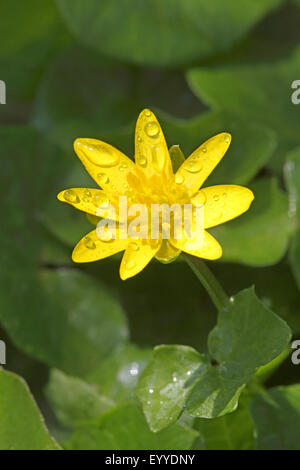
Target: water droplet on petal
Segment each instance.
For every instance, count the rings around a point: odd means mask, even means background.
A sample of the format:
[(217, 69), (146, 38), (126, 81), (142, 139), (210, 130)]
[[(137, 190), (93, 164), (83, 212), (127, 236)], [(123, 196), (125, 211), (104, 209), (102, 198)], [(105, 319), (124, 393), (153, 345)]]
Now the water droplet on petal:
[(127, 164), (126, 163), (122, 163), (121, 165), (120, 163), (119, 169), (120, 171), (124, 171), (127, 167)]
[(103, 173), (99, 173), (97, 176), (97, 177), (99, 181), (100, 186), (104, 185), (109, 183), (109, 179), (107, 175)]
[(218, 201), (219, 199), (219, 195), (215, 194), (213, 197), (214, 201)]
[(134, 260), (127, 260), (129, 261), (124, 261), (124, 263), (127, 269), (131, 270), (132, 269), (136, 266), (136, 264)]
[(185, 169), (189, 172), (192, 173), (197, 173), (201, 171), (203, 167), (203, 164), (201, 160), (196, 160), (194, 161), (189, 161), (187, 164)]
[(225, 142), (228, 143), (230, 142), (230, 137), (227, 133), (224, 138)]
[(104, 208), (108, 206), (109, 202), (109, 200), (107, 196), (103, 194), (96, 194), (93, 199), (93, 204), (97, 207), (101, 206), (101, 208)]
[(110, 148), (100, 144), (95, 144), (90, 142), (86, 142), (88, 143), (82, 145), (85, 151), (85, 154), (89, 161), (95, 165), (103, 167), (111, 167), (116, 165), (119, 163), (120, 157), (119, 153)]
[(157, 171), (161, 172), (164, 168), (166, 159), (166, 155), (165, 154), (164, 149), (161, 145), (157, 145), (152, 148), (152, 162)]
[(225, 198), (227, 197), (227, 193), (225, 191), (223, 194), (224, 199)]
[(152, 121), (152, 122), (147, 123), (144, 128), (146, 133), (149, 137), (154, 138), (158, 136), (159, 132), (159, 128), (156, 122)]
[(85, 237), (84, 242), (84, 243), (86, 247), (86, 248), (91, 249), (95, 249), (96, 247), (96, 245), (94, 241), (89, 237)]
[(91, 193), (87, 188), (84, 192), (84, 197), (89, 198), (93, 195)]
[(114, 240), (113, 232), (109, 230), (106, 230), (101, 227), (101, 229), (97, 228), (96, 231), (98, 237), (101, 241), (106, 243)]
[(143, 156), (139, 156), (137, 159), (137, 162), (140, 166), (145, 167), (146, 167), (147, 163), (147, 159)]
[(206, 195), (204, 191), (199, 191), (191, 200), (192, 204), (195, 206), (200, 206), (205, 204), (207, 200), (207, 199)]
[(78, 196), (74, 190), (70, 189), (71, 190), (66, 190), (63, 195), (65, 200), (68, 202), (73, 203), (78, 203), (80, 200)]
[(180, 174), (176, 174), (175, 176), (175, 180), (176, 184), (182, 184), (184, 182), (184, 178), (183, 175)]
[(128, 249), (129, 248), (134, 251), (138, 251), (139, 249), (139, 247), (137, 243), (133, 242), (132, 242), (128, 245)]
[(145, 116), (150, 117), (151, 115), (151, 111), (148, 109), (147, 108), (144, 112)]
[(203, 146), (202, 148), (202, 152), (205, 153), (207, 152), (207, 150), (206, 146)]

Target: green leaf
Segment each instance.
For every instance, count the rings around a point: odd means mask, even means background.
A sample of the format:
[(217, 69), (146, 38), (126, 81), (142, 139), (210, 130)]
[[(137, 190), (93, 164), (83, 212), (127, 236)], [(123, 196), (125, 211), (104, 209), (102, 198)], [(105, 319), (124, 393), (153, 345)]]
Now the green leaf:
[(209, 138), (223, 131), (231, 133), (232, 137), (232, 142), (225, 156), (205, 182), (205, 186), (209, 186), (219, 184), (247, 184), (269, 160), (275, 150), (277, 142), (275, 133), (267, 128), (263, 126), (255, 124), (256, 120), (248, 122), (242, 122), (231, 114), (225, 112), (216, 111), (212, 112), (207, 112), (188, 120), (181, 120), (175, 119), (163, 113), (159, 113), (160, 120), (168, 142), (170, 144), (179, 144), (186, 158), (200, 145)]
[(208, 360), (190, 347), (178, 346), (162, 346), (154, 350), (154, 358), (142, 374), (137, 391), (138, 396), (143, 405), (144, 412), (151, 429), (156, 431), (165, 427), (178, 417), (185, 405), (191, 416), (205, 418), (215, 418), (231, 412), (237, 408), (239, 396), (245, 385), (255, 373), (257, 369), (271, 361), (280, 354), (287, 345), (291, 335), (290, 329), (284, 321), (263, 305), (255, 295), (254, 290), (250, 288), (242, 291), (233, 298), (229, 308), (219, 312), (218, 323), (210, 334), (208, 343), (210, 356), (216, 361), (218, 365), (210, 364)]
[[(17, 0), (8, 1), (0, 0), (0, 40), (1, 46), (0, 57), (1, 79), (5, 81), (7, 86), (7, 105), (0, 110), (5, 114), (16, 113), (16, 100), (26, 100), (33, 95), (39, 82), (41, 74), (57, 49), (69, 40), (69, 36), (51, 0), (46, 0), (42, 3), (38, 0), (30, 0), (21, 3)], [(23, 102), (19, 112), (24, 113), (28, 112)]]
[(254, 433), (253, 424), (248, 407), (248, 400), (243, 393), (239, 401), (239, 406), (237, 410), (229, 414), (213, 419), (196, 418), (194, 422), (194, 428), (200, 432), (201, 438), (201, 449), (206, 450), (252, 450), (254, 443)]
[(60, 447), (50, 435), (46, 427), (42, 416), (26, 384), (21, 378), (14, 374), (0, 369), (0, 414), (1, 418), (0, 429), (0, 450), (58, 450)]
[(64, 425), (68, 427), (73, 427), (77, 421), (82, 421), (91, 419), (95, 419), (109, 410), (114, 406), (114, 402), (108, 398), (98, 393), (97, 386), (91, 385), (76, 377), (69, 376), (56, 369), (51, 370), (49, 382), (46, 389), (46, 395), (59, 421)]
[[(136, 104), (136, 100), (131, 96), (134, 79), (133, 72), (128, 68), (109, 63), (91, 51), (79, 48), (72, 48), (61, 53), (48, 70), (42, 82), (35, 104), (33, 120), (35, 125), (68, 152), (72, 153), (74, 140), (80, 136), (98, 138), (110, 142), (114, 145), (125, 144), (128, 151), (132, 144), (127, 139), (132, 119), (138, 114), (139, 108)], [(115, 141), (115, 135), (120, 136), (117, 143)]]
[(130, 343), (127, 343), (115, 349), (109, 357), (101, 362), (98, 367), (87, 376), (86, 380), (92, 384), (97, 384), (99, 392), (118, 402), (130, 399), (135, 397), (135, 391), (138, 380), (146, 365), (150, 360), (152, 356), (152, 349), (142, 349)]
[(272, 166), (279, 168), (282, 163), (282, 158), (286, 151), (298, 145), (299, 141), (298, 132), (300, 121), (298, 105), (293, 104), (291, 98), (293, 91), (291, 85), (298, 75), (300, 59), (300, 50), (296, 49), (292, 56), (283, 61), (259, 65), (223, 66), (211, 68), (203, 67), (188, 71), (188, 80), (193, 91), (199, 98), (214, 109), (230, 112), (243, 122), (248, 120), (256, 122), (273, 129), (277, 132), (279, 145), (278, 150), (272, 162)]
[(254, 194), (255, 198), (250, 208), (246, 213), (234, 220), (213, 229), (211, 231), (223, 248), (223, 254), (222, 261), (227, 261), (244, 263), (253, 266), (263, 266), (275, 264), (281, 259), (286, 252), (292, 229), (292, 224), (288, 212), (288, 200), (286, 195), (278, 187), (276, 179), (261, 179), (250, 186)]
[(290, 326), (294, 334), (300, 332), (300, 303), (299, 290), (285, 259), (276, 265), (262, 268), (252, 268), (248, 266), (226, 263), (215, 263), (213, 269), (218, 279), (222, 279), (222, 283), (225, 288), (226, 292), (232, 293), (244, 289), (248, 286), (255, 283), (255, 289), (259, 298), (261, 299), (262, 303), (283, 318)]
[(210, 334), (208, 343), (210, 354), (218, 363), (218, 367), (211, 367), (195, 386), (192, 390), (187, 402), (188, 412), (194, 416), (210, 418), (220, 416), (236, 409), (238, 402), (238, 398), (242, 389), (259, 367), (263, 366), (279, 355), (288, 344), (291, 334), (289, 327), (285, 322), (262, 304), (256, 296), (254, 290), (250, 288), (240, 292), (234, 297), (229, 309), (220, 312), (217, 325)]
[(166, 427), (177, 420), (184, 406), (187, 397), (196, 379), (205, 373), (208, 365), (208, 362), (205, 356), (200, 354), (190, 347), (177, 345), (170, 346), (159, 346), (154, 349), (154, 357), (142, 375), (137, 388), (137, 394), (142, 404), (147, 421), (152, 431), (158, 431)]
[(277, 0), (242, 0), (238, 3), (234, 0), (228, 0), (224, 3), (220, 0), (212, 0), (208, 3), (203, 0), (191, 0), (187, 3), (183, 0), (166, 0), (162, 3), (158, 0), (143, 1), (133, 0), (127, 1), (126, 8), (122, 8), (117, 0), (105, 0), (100, 3), (95, 0), (90, 0), (84, 4), (78, 0), (57, 0), (57, 4), (70, 30), (79, 40), (104, 54), (119, 59), (145, 65), (172, 65), (186, 63), (214, 54), (230, 47), (249, 32), (251, 27), (261, 20), (266, 13), (278, 6), (281, 2)]
[(293, 223), (296, 229), (292, 241), (289, 254), (289, 259), (296, 281), (300, 287), (300, 231), (299, 227), (300, 207), (299, 201), (300, 191), (300, 149), (299, 147), (288, 153), (286, 163), (284, 167), (284, 174), (286, 183), (289, 193), (289, 214), (293, 221)]
[(300, 384), (283, 387), (277, 387), (270, 390), (264, 394), (255, 397), (251, 406), (251, 412), (256, 431), (256, 448), (260, 450), (300, 450), (299, 436), (300, 430)]
[(285, 360), (289, 357), (291, 353), (291, 349), (289, 345), (287, 348), (280, 353), (281, 354), (267, 364), (263, 366), (258, 369), (255, 375), (255, 379), (262, 383), (266, 382), (276, 371)]
[(55, 199), (59, 189), (59, 181), (65, 170), (65, 158), (46, 138), (42, 139), (36, 131), (28, 127), (0, 128), (1, 145), (0, 154), (2, 163), (1, 182), (1, 210), (5, 217), (5, 224), (0, 235), (1, 250), (0, 257), (0, 315), (1, 323), (14, 343), (25, 352), (50, 365), (75, 375), (86, 373), (96, 366), (101, 359), (108, 354), (128, 336), (127, 325), (122, 308), (115, 296), (102, 285), (85, 274), (71, 269), (55, 270), (44, 269), (39, 266), (45, 244), (44, 232), (40, 224), (41, 216), (50, 198)]
[(190, 449), (197, 438), (199, 434), (184, 424), (176, 423), (169, 427), (169, 428), (158, 433), (152, 433), (149, 429), (144, 417), (141, 409), (135, 404), (123, 404), (104, 415), (98, 421), (88, 421), (78, 426), (75, 431), (70, 442), (66, 445), (69, 449), (82, 450), (181, 450)]
[(126, 340), (128, 333), (127, 323), (122, 308), (112, 292), (82, 272), (76, 270), (60, 269), (56, 270), (45, 270), (40, 274), (40, 278), (45, 297), (48, 301), (49, 307), (42, 315), (37, 308), (33, 313), (41, 318), (35, 320), (35, 324), (40, 323), (46, 330), (45, 335), (39, 330), (39, 340), (37, 340), (37, 330), (32, 331), (32, 338), (29, 343), (35, 350), (35, 355), (42, 358), (49, 364), (60, 368), (68, 373), (76, 375), (83, 375), (95, 368), (103, 358), (107, 356), (116, 346)]

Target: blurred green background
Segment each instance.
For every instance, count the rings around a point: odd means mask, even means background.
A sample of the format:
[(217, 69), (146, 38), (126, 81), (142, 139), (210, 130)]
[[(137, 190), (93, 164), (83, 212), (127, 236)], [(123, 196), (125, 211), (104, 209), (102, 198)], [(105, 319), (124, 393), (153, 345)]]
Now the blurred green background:
[[(1, 204), (2, 208), (0, 283), (0, 338), (7, 342), (7, 369), (14, 371), (26, 379), (53, 434), (59, 439), (67, 439), (73, 424), (60, 408), (59, 389), (68, 394), (74, 386), (54, 371), (47, 399), (44, 391), (52, 368), (99, 385), (102, 393), (120, 403), (131, 393), (137, 378), (129, 374), (133, 364), (139, 364), (140, 370), (151, 356), (151, 346), (164, 343), (192, 345), (201, 351), (206, 351), (207, 335), (216, 323), (216, 312), (207, 295), (185, 263), (180, 260), (166, 266), (154, 260), (138, 277), (122, 282), (118, 275), (119, 256), (81, 267), (71, 262), (72, 248), (92, 227), (84, 214), (57, 202), (56, 195), (60, 190), (72, 186), (95, 186), (74, 154), (72, 144), (76, 137), (91, 137), (107, 141), (132, 157), (135, 119), (144, 107), (152, 108), (160, 121), (169, 146), (179, 144), (186, 156), (206, 139), (219, 132), (231, 131), (233, 138), (229, 153), (205, 184), (240, 184), (249, 186), (256, 193), (252, 209), (241, 217), (212, 231), (223, 247), (224, 255), (220, 262), (210, 265), (230, 296), (254, 284), (261, 300), (289, 323), (295, 338), (300, 337), (300, 233), (298, 224), (300, 183), (300, 106), (292, 103), (292, 82), (300, 78), (300, 1), (268, 0), (82, 0), (0, 0), (0, 79), (6, 82), (6, 105), (0, 105)], [(299, 381), (300, 371), (288, 358), (268, 381), (268, 386), (287, 385)], [(234, 443), (232, 448), (251, 447), (253, 443)], [(192, 444), (187, 436), (178, 446), (187, 448)], [(124, 419), (132, 410), (123, 409)], [(78, 436), (79, 447), (87, 446)], [(83, 390), (79, 402), (87, 400)]]

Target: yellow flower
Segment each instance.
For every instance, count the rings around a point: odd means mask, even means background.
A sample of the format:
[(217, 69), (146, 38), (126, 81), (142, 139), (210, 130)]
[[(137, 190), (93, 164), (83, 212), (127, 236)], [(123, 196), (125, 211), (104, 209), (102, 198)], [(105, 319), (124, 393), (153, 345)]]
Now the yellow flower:
[[(76, 208), (93, 216), (101, 215), (107, 218), (116, 218), (116, 233), (115, 238), (99, 239), (96, 229), (81, 239), (74, 249), (72, 257), (75, 262), (89, 262), (99, 260), (125, 250), (120, 267), (120, 277), (124, 280), (137, 274), (155, 257), (162, 262), (169, 262), (176, 258), (181, 251), (186, 252), (198, 257), (213, 260), (222, 257), (222, 248), (212, 235), (205, 230), (200, 232), (191, 240), (182, 228), (182, 237), (176, 237), (171, 234), (169, 240), (161, 236), (157, 239), (147, 238), (122, 238), (118, 236), (121, 222), (117, 208), (119, 197), (127, 196), (128, 207), (136, 203), (143, 204), (148, 208), (153, 204), (178, 204), (182, 207), (186, 204), (191, 204), (194, 210), (201, 205), (204, 209), (204, 228), (208, 229), (237, 217), (248, 209), (254, 197), (249, 189), (235, 185), (221, 185), (199, 189), (227, 151), (232, 137), (227, 133), (221, 133), (209, 139), (199, 147), (185, 160), (174, 175), (169, 153), (163, 133), (157, 119), (151, 111), (147, 109), (140, 114), (136, 125), (135, 140), (135, 163), (121, 152), (107, 143), (94, 139), (77, 139), (74, 144), (75, 151), (90, 175), (102, 189), (72, 188), (58, 193), (58, 199), (72, 205)], [(112, 207), (117, 209), (114, 215), (109, 209), (99, 214), (99, 207)]]

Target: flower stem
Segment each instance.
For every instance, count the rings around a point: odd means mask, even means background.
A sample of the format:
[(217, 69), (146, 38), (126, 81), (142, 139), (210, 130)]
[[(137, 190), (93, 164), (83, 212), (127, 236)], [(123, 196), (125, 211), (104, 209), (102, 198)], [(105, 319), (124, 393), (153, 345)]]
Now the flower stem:
[(198, 258), (185, 253), (182, 253), (187, 263), (200, 281), (208, 293), (212, 300), (218, 310), (222, 310), (230, 305), (228, 296), (221, 285), (212, 272), (202, 260)]

